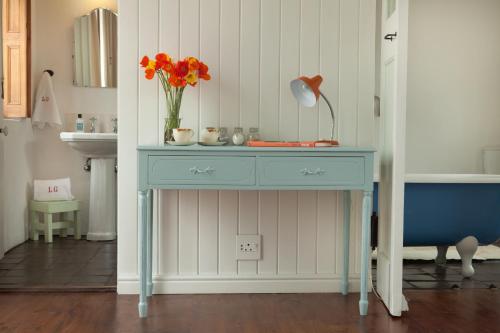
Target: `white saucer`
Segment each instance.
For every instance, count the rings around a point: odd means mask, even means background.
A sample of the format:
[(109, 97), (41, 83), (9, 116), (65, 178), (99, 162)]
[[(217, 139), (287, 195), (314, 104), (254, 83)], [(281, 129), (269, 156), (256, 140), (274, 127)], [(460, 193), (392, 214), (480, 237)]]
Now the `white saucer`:
[(226, 144), (226, 142), (218, 142), (220, 141), (212, 143), (203, 142), (199, 141), (201, 142), (197, 142), (201, 145), (208, 146), (222, 146)]
[(170, 145), (177, 146), (188, 146), (196, 144), (197, 143), (193, 141), (187, 142), (181, 142), (171, 141), (166, 142)]

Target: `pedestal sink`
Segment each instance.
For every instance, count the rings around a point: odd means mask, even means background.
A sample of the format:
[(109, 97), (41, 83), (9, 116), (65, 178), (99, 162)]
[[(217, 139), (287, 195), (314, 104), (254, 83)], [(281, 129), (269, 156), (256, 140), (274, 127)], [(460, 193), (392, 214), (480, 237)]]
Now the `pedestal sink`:
[(87, 240), (112, 240), (116, 238), (116, 199), (117, 195), (116, 186), (115, 163), (117, 148), (117, 133), (88, 133), (62, 132), (60, 135), (61, 140), (80, 153), (85, 157), (91, 159), (90, 207), (89, 208), (89, 227), (87, 235)]

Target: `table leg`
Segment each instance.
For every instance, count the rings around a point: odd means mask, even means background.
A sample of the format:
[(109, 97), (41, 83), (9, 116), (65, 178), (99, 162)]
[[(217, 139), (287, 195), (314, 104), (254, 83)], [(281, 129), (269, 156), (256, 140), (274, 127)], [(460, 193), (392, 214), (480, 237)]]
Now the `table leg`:
[(370, 224), (372, 205), (372, 191), (365, 191), (363, 200), (362, 213), (362, 230), (361, 253), (361, 263), (360, 296), (359, 307), (360, 315), (367, 315), (368, 309), (368, 275), (370, 255), (370, 235), (371, 231)]
[(348, 295), (349, 273), (349, 258), (350, 236), (350, 219), (351, 197), (351, 191), (343, 191), (343, 207), (344, 215), (343, 238), (343, 253), (344, 255), (342, 280), (341, 291), (343, 295)]
[(139, 270), (140, 286), (140, 291), (138, 308), (140, 317), (143, 318), (147, 316), (147, 274), (147, 228), (148, 211), (147, 196), (147, 191), (139, 191), (138, 196), (139, 218), (140, 239), (139, 242), (139, 253), (140, 265)]
[(149, 190), (147, 193), (147, 212), (148, 210), (147, 217), (147, 245), (148, 243), (147, 250), (147, 296), (152, 296), (153, 285), (152, 280), (152, 269), (153, 271), (152, 262), (152, 254), (153, 242), (152, 238), (153, 230), (152, 232), (153, 226), (153, 191)]

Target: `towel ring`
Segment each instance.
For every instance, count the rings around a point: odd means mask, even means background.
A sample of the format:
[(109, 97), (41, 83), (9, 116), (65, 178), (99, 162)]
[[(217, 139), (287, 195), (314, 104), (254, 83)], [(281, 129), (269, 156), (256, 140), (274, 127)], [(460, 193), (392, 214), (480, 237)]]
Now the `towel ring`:
[(49, 73), (50, 76), (54, 76), (54, 74), (55, 74), (53, 70), (48, 69), (43, 71)]

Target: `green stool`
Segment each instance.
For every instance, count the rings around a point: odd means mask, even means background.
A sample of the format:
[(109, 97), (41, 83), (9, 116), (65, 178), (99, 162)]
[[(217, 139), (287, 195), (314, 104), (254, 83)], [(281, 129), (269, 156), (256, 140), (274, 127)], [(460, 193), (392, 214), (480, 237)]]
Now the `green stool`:
[[(81, 239), (81, 228), (79, 218), (79, 201), (75, 200), (63, 201), (37, 201), (31, 200), (29, 204), (31, 225), (31, 240), (39, 240), (39, 231), (44, 231), (45, 239), (45, 243), (52, 243), (53, 239), (53, 229), (61, 229), (60, 233), (60, 237), (67, 237), (67, 228), (74, 227), (75, 231), (75, 239)], [(69, 219), (62, 221), (53, 221), (52, 214), (61, 213)], [(40, 223), (39, 217), (40, 212), (44, 214), (44, 223)]]

